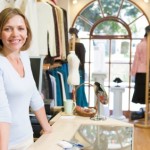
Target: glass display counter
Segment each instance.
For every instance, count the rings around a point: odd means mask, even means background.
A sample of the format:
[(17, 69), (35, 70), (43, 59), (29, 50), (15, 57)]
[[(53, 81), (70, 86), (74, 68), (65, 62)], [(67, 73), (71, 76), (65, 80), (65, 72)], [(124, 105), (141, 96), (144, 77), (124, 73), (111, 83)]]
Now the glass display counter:
[[(87, 150), (132, 150), (133, 136), (133, 129), (132, 127), (120, 126), (116, 126), (90, 125), (81, 125), (73, 137), (71, 141), (73, 142), (82, 144), (85, 147), (82, 149)], [(75, 147), (71, 149), (74, 150), (80, 149)]]

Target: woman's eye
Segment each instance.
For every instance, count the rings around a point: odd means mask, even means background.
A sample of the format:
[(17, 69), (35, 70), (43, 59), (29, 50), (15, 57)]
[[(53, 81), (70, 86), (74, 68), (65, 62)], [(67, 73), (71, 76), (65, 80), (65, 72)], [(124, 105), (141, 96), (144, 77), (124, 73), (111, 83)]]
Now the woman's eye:
[(20, 32), (21, 30), (25, 30), (25, 28), (21, 27), (19, 28)]
[(7, 28), (2, 29), (5, 31), (11, 31), (11, 28), (7, 27)]

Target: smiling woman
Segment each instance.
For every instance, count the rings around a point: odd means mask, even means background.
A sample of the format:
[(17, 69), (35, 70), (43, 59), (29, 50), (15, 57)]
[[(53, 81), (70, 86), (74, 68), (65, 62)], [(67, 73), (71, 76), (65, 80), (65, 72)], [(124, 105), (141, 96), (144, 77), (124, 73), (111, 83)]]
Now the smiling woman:
[(0, 14), (0, 150), (24, 150), (28, 148), (33, 142), (33, 132), (29, 116), (29, 105), (34, 112), (40, 124), (43, 129), (43, 133), (51, 133), (51, 128), (48, 122), (45, 111), (43, 100), (37, 88), (32, 74), (29, 56), (26, 50), (30, 47), (30, 43), (32, 38), (31, 30), (28, 22), (26, 18), (19, 9), (9, 8), (5, 8)]
[[(2, 36), (3, 31), (5, 33), (5, 32), (8, 33), (12, 33), (12, 31), (16, 32), (16, 29), (21, 32), (21, 31), (24, 32), (22, 31), (26, 32), (23, 34), (28, 34), (26, 35), (25, 36), (26, 41), (24, 41), (24, 43), (23, 47), (20, 48), (23, 50), (25, 50), (29, 48), (31, 39), (32, 39), (32, 33), (30, 32), (31, 30), (29, 24), (27, 20), (24, 16), (21, 11), (16, 9), (17, 10), (13, 10), (9, 11), (9, 15), (8, 13), (8, 9), (10, 8), (7, 8), (7, 10), (6, 8), (4, 12), (3, 10), (3, 17), (1, 14), (0, 17), (1, 22), (0, 29), (2, 31), (1, 36)], [(0, 52), (2, 49), (3, 43), (4, 42), (0, 41)], [(20, 23), (21, 23), (18, 27), (16, 23), (18, 23), (19, 24), (19, 21), (21, 21)], [(11, 26), (8, 24), (13, 23)], [(12, 19), (14, 17), (15, 17), (13, 20), (12, 22)], [(20, 18), (19, 20), (18, 19), (17, 21), (18, 17)], [(15, 25), (13, 28), (13, 24)], [(15, 30), (15, 26), (17, 26), (16, 28)], [(2, 37), (1, 40), (3, 39)], [(15, 19), (17, 20), (15, 20), (14, 20)]]
[[(3, 45), (2, 54), (7, 57), (8, 60), (12, 65), (17, 72), (21, 77), (24, 77), (24, 70), (22, 62), (18, 54), (19, 54), (20, 50), (25, 43), (26, 41), (27, 35), (27, 31), (26, 26), (24, 22), (24, 19), (19, 15), (15, 15), (7, 21), (7, 22), (2, 29), (1, 37)], [(12, 52), (12, 56), (11, 54)]]

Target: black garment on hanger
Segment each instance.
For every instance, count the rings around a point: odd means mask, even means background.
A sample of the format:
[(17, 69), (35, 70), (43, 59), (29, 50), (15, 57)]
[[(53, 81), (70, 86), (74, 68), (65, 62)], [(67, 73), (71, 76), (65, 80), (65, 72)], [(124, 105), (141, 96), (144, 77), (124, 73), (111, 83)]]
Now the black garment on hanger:
[(78, 57), (80, 61), (80, 64), (79, 69), (84, 70), (85, 57), (85, 53), (86, 51), (84, 46), (83, 43), (76, 42), (75, 45), (75, 52)]
[(84, 76), (85, 72), (84, 66), (85, 60), (85, 53), (86, 51), (83, 43), (76, 42), (75, 45), (75, 52), (78, 57), (80, 61), (79, 70), (81, 70), (83, 73), (83, 80), (84, 82), (85, 74)]
[[(44, 58), (44, 64), (48, 64), (48, 63), (52, 65), (53, 63), (54, 65), (54, 57), (51, 56), (50, 52), (49, 43), (47, 42), (48, 44), (48, 50), (47, 48), (48, 53), (49, 54), (45, 56), (47, 57)], [(49, 33), (47, 31), (47, 40), (48, 42), (49, 38)]]

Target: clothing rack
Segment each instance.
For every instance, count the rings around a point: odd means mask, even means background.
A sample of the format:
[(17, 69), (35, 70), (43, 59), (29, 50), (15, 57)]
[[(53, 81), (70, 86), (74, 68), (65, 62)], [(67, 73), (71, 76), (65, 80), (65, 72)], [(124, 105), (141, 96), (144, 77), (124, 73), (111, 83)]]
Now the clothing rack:
[(62, 66), (62, 64), (60, 63), (54, 63), (53, 65), (49, 64), (43, 64), (43, 70), (47, 70), (55, 68)]
[(147, 59), (146, 74), (146, 84), (145, 99), (145, 106), (146, 104), (145, 113), (145, 118), (143, 119), (138, 120), (135, 124), (135, 126), (145, 128), (150, 128), (150, 120), (149, 111), (150, 107), (149, 109), (150, 105), (150, 77), (149, 79), (150, 72), (149, 74), (150, 68), (149, 69), (150, 65), (150, 51), (149, 53), (150, 47), (150, 31), (147, 36)]

